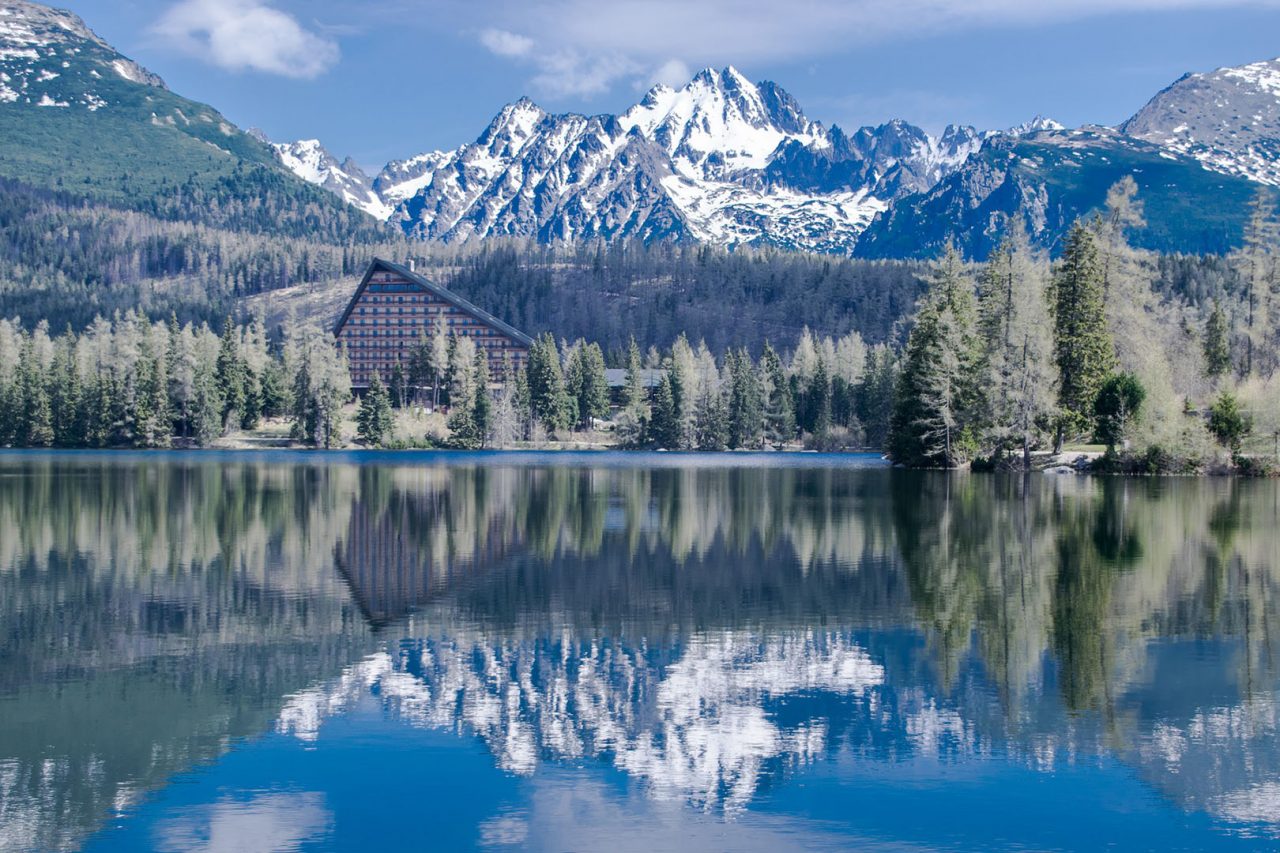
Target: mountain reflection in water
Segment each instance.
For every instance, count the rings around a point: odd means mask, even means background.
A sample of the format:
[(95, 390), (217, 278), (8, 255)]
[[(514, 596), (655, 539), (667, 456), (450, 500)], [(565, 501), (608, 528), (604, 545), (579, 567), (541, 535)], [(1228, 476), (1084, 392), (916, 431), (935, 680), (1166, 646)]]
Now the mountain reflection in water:
[[(715, 816), (727, 826), (783, 797), (789, 786), (883, 774), (887, 791), (898, 767), (920, 774), (997, 765), (1055, 779), (1080, 768), (1122, 766), (1173, 813), (1209, 821), (1208, 839), (1269, 842), (1280, 827), (1280, 711), (1277, 704), (1277, 582), (1280, 578), (1280, 485), (1270, 482), (913, 473), (819, 457), (803, 464), (680, 468), (670, 464), (504, 464), (503, 458), (391, 457), (399, 463), (359, 464), (346, 457), (279, 458), (0, 454), (0, 850), (75, 849), (129, 824), (174, 782), (268, 738), (323, 749), (334, 723), (373, 706), (385, 721), (482, 745), (494, 766), (515, 779), (567, 773), (587, 787), (621, 775), (640, 797)], [(255, 779), (240, 779), (244, 792), (157, 816), (149, 838), (157, 849), (211, 849), (251, 837), (282, 850), (325, 844), (341, 827), (322, 791), (257, 791)], [(527, 820), (496, 813), (475, 829), (476, 844), (540, 845)], [(1044, 846), (1089, 846), (1069, 828), (1080, 815), (1063, 814), (1062, 835)]]

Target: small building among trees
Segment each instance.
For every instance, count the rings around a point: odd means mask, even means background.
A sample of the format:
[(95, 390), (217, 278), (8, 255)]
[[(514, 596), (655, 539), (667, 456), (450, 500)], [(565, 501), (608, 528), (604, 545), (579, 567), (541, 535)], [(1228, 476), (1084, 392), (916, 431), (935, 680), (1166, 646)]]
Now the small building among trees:
[(417, 274), (410, 268), (381, 259), (374, 258), (334, 328), (334, 334), (347, 350), (353, 389), (368, 389), (375, 371), (388, 386), (396, 366), (407, 369), (415, 352), (426, 339), (468, 338), (487, 355), (490, 376), (497, 378), (526, 366), (533, 341), (529, 336), (459, 296)]

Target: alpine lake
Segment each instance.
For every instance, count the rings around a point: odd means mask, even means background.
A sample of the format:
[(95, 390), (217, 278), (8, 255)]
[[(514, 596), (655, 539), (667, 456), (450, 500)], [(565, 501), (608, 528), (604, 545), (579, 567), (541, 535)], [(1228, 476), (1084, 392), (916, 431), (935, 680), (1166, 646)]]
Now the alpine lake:
[(888, 468), (878, 457), (819, 454), (0, 452), (0, 851), (535, 850), (539, 851), (1036, 850), (1199, 850), (1280, 848), (1280, 485), (1277, 481), (916, 472)]

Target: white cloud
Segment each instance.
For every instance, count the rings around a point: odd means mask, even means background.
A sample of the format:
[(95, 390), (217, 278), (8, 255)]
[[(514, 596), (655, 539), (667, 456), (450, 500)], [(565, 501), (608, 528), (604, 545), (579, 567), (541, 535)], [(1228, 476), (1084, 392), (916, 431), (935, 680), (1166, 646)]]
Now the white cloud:
[(474, 28), (476, 17), (503, 22), (504, 30), (484, 30), (480, 40), (494, 53), (530, 64), (534, 68), (533, 85), (551, 94), (594, 94), (623, 79), (639, 85), (655, 81), (669, 82), (679, 68), (801, 60), (855, 49), (860, 45), (976, 28), (1037, 25), (1123, 12), (1153, 12), (1240, 7), (1280, 7), (1280, 0), (934, 0), (622, 0), (494, 0), (484, 4), (454, 0), (453, 15), (464, 27)]
[(671, 59), (656, 68), (648, 82), (650, 84), (660, 84), (675, 88), (681, 86), (690, 80), (693, 72), (685, 62), (677, 59)]
[(483, 45), (496, 55), (510, 57), (519, 57), (528, 55), (534, 48), (533, 40), (525, 36), (498, 29), (486, 29), (480, 35), (480, 40)]
[(322, 839), (331, 828), (332, 819), (320, 792), (300, 792), (296, 793), (259, 794), (245, 801), (225, 796), (215, 803), (178, 810), (176, 814), (158, 822), (155, 832), (156, 848), (162, 851), (183, 851), (187, 853), (252, 853), (296, 849), (306, 842)]
[(257, 0), (183, 0), (167, 10), (152, 28), (153, 32), (177, 48), (217, 66), (232, 70), (250, 70), (296, 78), (314, 78), (338, 62), (340, 54), (337, 42), (306, 29), (292, 16)]

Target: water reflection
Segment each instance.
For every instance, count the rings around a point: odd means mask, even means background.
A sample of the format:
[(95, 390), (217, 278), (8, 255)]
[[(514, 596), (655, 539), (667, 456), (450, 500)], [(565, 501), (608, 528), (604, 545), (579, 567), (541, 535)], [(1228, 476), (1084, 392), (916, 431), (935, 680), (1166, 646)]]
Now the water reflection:
[[(481, 742), (497, 767), (520, 778), (572, 767), (579, 775), (619, 771), (649, 798), (730, 818), (825, 765), (853, 775), (900, 766), (1013, 766), (1038, 774), (1121, 762), (1176, 810), (1209, 815), (1221, 831), (1268, 836), (1280, 823), (1280, 706), (1277, 702), (1277, 582), (1280, 578), (1280, 488), (1269, 482), (939, 475), (843, 466), (709, 468), (306, 463), (209, 458), (16, 455), (0, 457), (0, 827), (4, 849), (70, 849), (179, 775), (267, 732), (322, 746), (333, 722), (372, 702), (388, 720)], [(323, 838), (335, 825), (323, 792), (276, 791), (224, 798), (156, 820), (155, 847), (212, 849), (246, 831), (287, 848)], [(529, 844), (527, 818), (496, 813), (476, 830), (481, 842)]]

